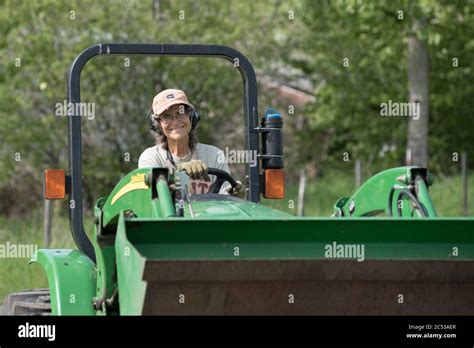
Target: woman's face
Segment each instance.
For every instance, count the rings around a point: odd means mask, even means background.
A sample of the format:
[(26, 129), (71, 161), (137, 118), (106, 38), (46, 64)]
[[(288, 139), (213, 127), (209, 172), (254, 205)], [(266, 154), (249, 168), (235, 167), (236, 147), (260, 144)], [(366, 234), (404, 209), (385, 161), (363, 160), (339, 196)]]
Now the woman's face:
[(160, 124), (166, 137), (173, 140), (180, 141), (188, 138), (191, 130), (191, 124), (189, 116), (189, 113), (184, 105), (173, 105), (162, 113), (159, 118), (160, 120)]

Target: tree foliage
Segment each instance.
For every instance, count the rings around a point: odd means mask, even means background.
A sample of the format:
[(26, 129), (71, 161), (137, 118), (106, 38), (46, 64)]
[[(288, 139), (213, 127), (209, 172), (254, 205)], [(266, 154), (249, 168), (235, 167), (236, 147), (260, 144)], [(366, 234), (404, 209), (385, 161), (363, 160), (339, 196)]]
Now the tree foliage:
[[(306, 162), (312, 162), (323, 168), (340, 165), (343, 151), (376, 168), (402, 164), (406, 142), (406, 119), (380, 117), (380, 104), (388, 100), (406, 101), (408, 97), (406, 43), (410, 31), (409, 17), (421, 14), (430, 20), (427, 32), (418, 33), (429, 43), (431, 120), (429, 129), (430, 167), (441, 169), (451, 162), (451, 153), (465, 151), (473, 154), (474, 121), (470, 115), (473, 108), (472, 61), (474, 46), (473, 1), (453, 2), (437, 0), (425, 0), (410, 8), (408, 1), (382, 2), (360, 1), (205, 1), (113, 0), (102, 2), (89, 0), (65, 2), (52, 0), (30, 1), (5, 0), (0, 7), (0, 114), (2, 147), (0, 153), (0, 188), (3, 212), (27, 210), (41, 197), (41, 171), (48, 167), (67, 167), (67, 119), (56, 115), (56, 105), (65, 101), (67, 71), (75, 56), (88, 46), (102, 42), (145, 43), (200, 43), (229, 45), (243, 52), (253, 63), (259, 79), (269, 78), (278, 83), (300, 89), (317, 97), (314, 102), (290, 115), (287, 101), (278, 100), (276, 92), (259, 84), (260, 115), (267, 105), (275, 104), (285, 112), (286, 165), (290, 180)], [(90, 61), (81, 75), (82, 99), (95, 105), (94, 120), (82, 119), (85, 192), (89, 204), (102, 195), (106, 195), (124, 173), (136, 167), (141, 151), (155, 142), (147, 129), (145, 118), (154, 95), (163, 88), (177, 87), (185, 90), (201, 108), (200, 141), (222, 147), (243, 148), (243, 97), (241, 76), (231, 63), (215, 59), (119, 57), (104, 56)], [(242, 177), (243, 166), (232, 166), (232, 170)]]

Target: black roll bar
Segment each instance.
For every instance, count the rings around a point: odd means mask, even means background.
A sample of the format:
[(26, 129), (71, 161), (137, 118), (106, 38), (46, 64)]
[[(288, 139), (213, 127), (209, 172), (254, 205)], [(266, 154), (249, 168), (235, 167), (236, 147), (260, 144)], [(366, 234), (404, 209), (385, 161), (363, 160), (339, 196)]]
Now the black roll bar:
[[(80, 80), (81, 72), (85, 64), (92, 58), (99, 55), (133, 55), (158, 56), (207, 57), (219, 57), (232, 62), (239, 70), (243, 79), (244, 95), (245, 145), (247, 150), (254, 150), (259, 153), (258, 113), (257, 94), (257, 84), (254, 70), (249, 60), (237, 50), (226, 46), (216, 45), (184, 44), (97, 44), (86, 49), (76, 57), (70, 69), (68, 79), (68, 103), (80, 103)], [(82, 202), (83, 197), (82, 158), (81, 131), (81, 117), (75, 114), (77, 108), (67, 108), (72, 110), (68, 117), (69, 121), (68, 128), (69, 152), (70, 198), (74, 204), (70, 204), (70, 224), (73, 237), (78, 247), (95, 262), (95, 254), (91, 243), (84, 230)], [(247, 165), (247, 174), (249, 181), (247, 200), (258, 203), (260, 198), (259, 175), (259, 163), (255, 166)]]

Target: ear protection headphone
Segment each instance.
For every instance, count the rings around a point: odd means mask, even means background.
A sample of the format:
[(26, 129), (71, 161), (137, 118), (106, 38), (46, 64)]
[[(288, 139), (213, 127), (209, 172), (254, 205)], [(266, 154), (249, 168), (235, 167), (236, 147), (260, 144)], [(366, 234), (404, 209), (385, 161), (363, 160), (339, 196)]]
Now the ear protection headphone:
[[(200, 120), (200, 115), (198, 107), (191, 101), (190, 100), (191, 107), (190, 114), (191, 130), (195, 129)], [(151, 106), (147, 115), (147, 120), (149, 127), (149, 129), (153, 131), (153, 132), (157, 132), (159, 124), (159, 121), (156, 119)]]

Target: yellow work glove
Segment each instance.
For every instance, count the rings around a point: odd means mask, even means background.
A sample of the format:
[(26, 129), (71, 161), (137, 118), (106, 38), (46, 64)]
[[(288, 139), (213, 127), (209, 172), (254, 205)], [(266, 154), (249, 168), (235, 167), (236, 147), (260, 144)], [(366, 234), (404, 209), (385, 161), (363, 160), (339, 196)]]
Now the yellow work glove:
[(191, 160), (191, 161), (179, 164), (177, 167), (177, 171), (185, 171), (191, 179), (205, 179), (206, 181), (210, 181), (210, 179), (207, 173), (208, 172), (208, 168), (206, 164), (201, 160)]
[(236, 182), (237, 184), (235, 188), (233, 190), (231, 186), (228, 190), (228, 193), (234, 196), (236, 196), (242, 199), (245, 199), (246, 195), (246, 188), (244, 184), (241, 181), (237, 180)]

